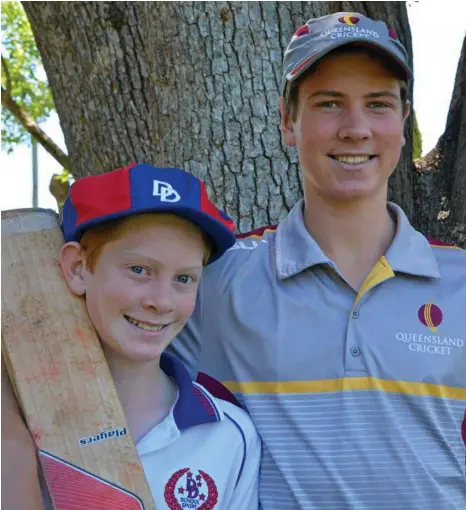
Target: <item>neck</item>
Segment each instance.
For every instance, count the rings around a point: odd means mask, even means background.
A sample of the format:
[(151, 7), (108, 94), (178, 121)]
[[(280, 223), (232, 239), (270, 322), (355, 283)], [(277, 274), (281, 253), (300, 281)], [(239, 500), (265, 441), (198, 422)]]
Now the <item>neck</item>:
[(153, 427), (162, 421), (168, 414), (176, 399), (177, 391), (176, 384), (160, 369), (160, 358), (148, 361), (133, 361), (123, 357), (103, 344), (103, 348), (121, 404), (123, 408), (128, 425), (136, 442), (142, 437)]
[(379, 196), (351, 202), (331, 202), (317, 195), (306, 192), (305, 198), (304, 217), (305, 226), (322, 250), (336, 265), (340, 273), (355, 290), (359, 289), (363, 282), (381, 256), (385, 254), (393, 239), (396, 231), (396, 225), (387, 208), (386, 191)]

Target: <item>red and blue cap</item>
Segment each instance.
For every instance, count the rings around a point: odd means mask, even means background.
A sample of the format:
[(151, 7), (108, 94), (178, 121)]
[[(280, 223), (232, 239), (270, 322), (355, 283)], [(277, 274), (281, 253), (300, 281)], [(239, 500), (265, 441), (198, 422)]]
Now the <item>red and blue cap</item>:
[(209, 263), (217, 259), (235, 243), (235, 226), (233, 220), (225, 213), (219, 209), (209, 200), (204, 183), (188, 172), (175, 168), (158, 168), (145, 163), (131, 165), (109, 172), (82, 178), (73, 183), (63, 206), (61, 226), (64, 234), (65, 241), (79, 241), (85, 230), (112, 220), (132, 215), (153, 212), (171, 213), (186, 218), (199, 226), (212, 240), (214, 247)]

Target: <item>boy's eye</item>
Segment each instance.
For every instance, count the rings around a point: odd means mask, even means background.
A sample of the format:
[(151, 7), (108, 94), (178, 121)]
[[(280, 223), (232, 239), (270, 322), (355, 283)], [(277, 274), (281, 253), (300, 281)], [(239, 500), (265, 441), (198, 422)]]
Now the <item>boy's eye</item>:
[(189, 275), (180, 275), (176, 278), (179, 283), (186, 284), (194, 283), (195, 281), (193, 277)]
[(389, 103), (378, 101), (374, 102), (371, 102), (368, 106), (373, 109), (388, 108), (392, 106)]
[(144, 272), (147, 272), (146, 268), (142, 267), (144, 266), (136, 265), (132, 265), (134, 266), (130, 266), (130, 271), (138, 275), (142, 275), (146, 273)]
[(334, 101), (326, 101), (318, 104), (317, 106), (331, 109), (338, 108), (339, 106), (338, 102)]

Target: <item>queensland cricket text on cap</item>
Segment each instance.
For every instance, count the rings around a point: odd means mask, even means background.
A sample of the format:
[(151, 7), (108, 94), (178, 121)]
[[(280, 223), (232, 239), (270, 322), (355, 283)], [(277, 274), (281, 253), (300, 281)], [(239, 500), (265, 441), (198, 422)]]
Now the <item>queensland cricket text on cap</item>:
[(370, 48), (390, 59), (404, 76), (406, 80), (411, 79), (413, 75), (408, 62), (408, 56), (406, 50), (398, 39), (395, 30), (389, 30), (384, 21), (375, 21), (358, 13), (341, 12), (310, 20), (297, 30), (293, 36), (285, 52), (283, 64), (282, 95), (284, 95), (287, 83), (294, 81), (319, 60), (330, 52), (342, 46), (350, 44), (356, 44)]

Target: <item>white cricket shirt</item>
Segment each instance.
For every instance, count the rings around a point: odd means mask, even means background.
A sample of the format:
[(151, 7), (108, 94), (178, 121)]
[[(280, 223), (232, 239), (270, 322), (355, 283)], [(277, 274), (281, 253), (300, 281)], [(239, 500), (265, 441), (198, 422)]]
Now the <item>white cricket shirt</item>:
[(258, 481), (260, 457), (260, 440), (250, 418), (244, 410), (230, 403), (215, 398), (200, 385), (192, 381), (189, 373), (182, 363), (168, 353), (161, 356), (161, 369), (174, 380), (178, 387), (178, 398), (170, 413), (163, 421), (148, 432), (136, 445), (156, 506), (158, 510), (192, 509), (201, 510), (258, 510)]

